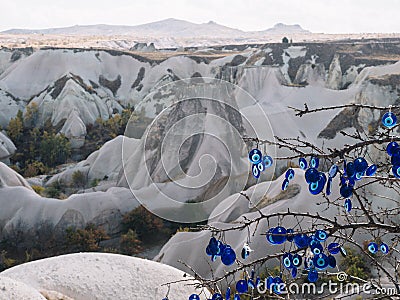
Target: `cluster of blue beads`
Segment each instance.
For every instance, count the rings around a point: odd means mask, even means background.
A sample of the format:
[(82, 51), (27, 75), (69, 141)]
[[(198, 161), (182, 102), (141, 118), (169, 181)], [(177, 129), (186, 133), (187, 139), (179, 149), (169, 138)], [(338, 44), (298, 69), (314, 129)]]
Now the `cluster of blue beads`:
[(248, 157), (252, 165), (252, 173), (254, 177), (258, 179), (263, 171), (272, 166), (273, 162), (272, 156), (266, 155), (263, 156), (261, 151), (260, 150), (256, 148), (257, 149), (252, 149), (249, 153)]
[[(206, 254), (210, 256), (212, 261), (214, 262), (219, 255), (223, 264), (228, 266), (233, 264), (236, 260), (236, 254), (230, 245), (225, 244), (221, 241), (216, 239), (215, 237), (211, 237), (208, 244), (206, 248)], [(236, 282), (236, 292), (237, 292), (234, 296), (234, 300), (240, 300), (240, 294), (247, 293), (249, 289), (254, 289), (260, 284), (261, 280), (259, 276), (254, 280), (255, 275), (255, 271), (253, 269), (249, 278), (242, 279)], [(246, 259), (252, 251), (247, 243), (245, 243), (242, 249), (241, 254), (242, 259)], [(212, 295), (212, 300), (223, 300), (221, 293), (216, 293)], [(231, 296), (231, 291), (228, 286), (225, 296), (225, 300), (229, 300)], [(192, 294), (189, 298), (189, 300), (197, 300), (198, 294)]]
[[(389, 155), (390, 157), (391, 155), (392, 172), (393, 174), (396, 178), (400, 178), (400, 149), (399, 145), (395, 142), (390, 142), (387, 146), (386, 150)], [(386, 127), (390, 129), (396, 125), (397, 123), (397, 117), (393, 113), (389, 111), (389, 112), (385, 113), (383, 117), (382, 118), (382, 124)]]
[[(363, 157), (357, 157), (354, 161), (344, 162), (343, 170), (340, 179), (340, 194), (345, 200), (344, 205), (347, 212), (351, 211), (352, 205), (350, 197), (352, 196), (355, 183), (360, 180), (365, 176), (373, 176), (377, 170), (377, 166), (373, 164), (369, 166), (367, 162)], [(309, 192), (314, 195), (320, 194), (326, 186), (326, 195), (330, 196), (332, 187), (332, 181), (339, 172), (339, 168), (335, 163), (331, 166), (327, 174), (327, 177), (325, 173), (318, 171), (319, 161), (318, 157), (311, 157), (309, 164), (305, 158), (301, 157), (299, 160), (299, 165), (301, 169), (305, 170), (305, 179), (309, 186)], [(286, 173), (286, 178), (288, 174), (294, 174), (294, 170), (290, 169)], [(284, 181), (282, 189), (286, 188), (287, 186), (283, 186), (288, 182)], [(400, 149), (399, 151), (399, 163), (400, 161)], [(399, 171), (400, 173), (400, 166)]]
[(288, 186), (290, 181), (294, 178), (295, 173), (293, 169), (291, 168), (287, 170), (285, 174), (285, 178), (282, 184), (282, 189), (283, 191), (287, 189)]
[[(312, 256), (303, 258), (300, 254), (285, 253), (282, 257), (282, 263), (294, 279), (297, 275), (298, 271), (304, 260), (304, 270), (308, 271), (308, 282), (314, 282), (318, 281), (318, 271), (336, 267), (336, 260), (333, 255), (340, 253), (346, 257), (346, 250), (338, 243), (334, 242), (327, 245), (325, 254), (323, 243), (327, 242), (328, 234), (323, 230), (316, 230), (314, 234), (309, 236), (305, 234), (295, 234), (293, 229), (287, 229), (281, 226), (268, 229), (266, 236), (267, 241), (274, 245), (282, 244), (287, 241), (295, 244), (298, 249), (305, 249), (310, 248)], [(360, 180), (365, 176), (373, 176), (377, 170), (377, 165), (369, 165), (363, 157), (358, 157), (354, 161), (344, 162), (343, 173), (340, 178), (341, 185), (340, 190), (341, 196), (345, 198), (345, 209), (350, 212), (352, 208), (351, 198), (356, 181)], [(298, 160), (300, 168), (306, 171), (305, 178), (309, 186), (310, 193), (314, 195), (321, 193), (326, 185), (326, 194), (331, 195), (332, 180), (340, 170), (337, 165), (332, 165), (328, 172), (328, 177), (322, 172), (318, 172), (319, 160), (316, 156), (311, 158), (308, 164), (306, 159), (302, 157)], [(206, 249), (207, 255), (211, 256), (211, 260), (215, 261), (217, 257), (221, 257), (222, 264), (229, 266), (236, 262), (236, 253), (230, 246), (212, 237)], [(267, 155), (263, 155), (259, 149), (252, 149), (249, 153), (249, 159), (252, 164), (252, 173), (255, 178), (259, 178), (261, 173), (273, 164), (273, 159)], [(261, 281), (259, 275), (254, 282), (255, 273), (253, 269), (250, 277), (237, 281), (234, 300), (240, 300), (240, 294), (247, 293), (249, 289), (253, 289), (259, 285)], [(391, 156), (392, 172), (396, 178), (400, 178), (400, 147), (397, 142), (392, 142), (387, 145), (386, 151)], [(283, 293), (279, 288), (283, 280), (280, 276), (273, 277), (269, 276), (267, 280), (267, 288), (278, 294)], [(368, 245), (368, 250), (371, 254), (375, 254), (379, 251), (386, 255), (390, 250), (388, 244), (371, 242)], [(397, 125), (397, 117), (391, 112), (386, 112), (382, 118), (382, 125), (390, 129)], [(290, 168), (286, 173), (282, 186), (282, 190), (286, 190), (290, 181), (294, 178), (295, 172)], [(245, 260), (249, 255), (252, 249), (245, 243), (240, 256)], [(223, 296), (219, 293), (214, 293), (211, 300), (224, 300)], [(228, 286), (225, 296), (225, 300), (231, 299), (231, 290)], [(189, 295), (189, 300), (200, 300), (200, 296), (196, 294)]]
[[(279, 227), (270, 228), (266, 234), (266, 238), (268, 242), (274, 245), (286, 243), (286, 241), (293, 243), (299, 249), (305, 249), (310, 248), (312, 256), (303, 258), (300, 254), (285, 253), (282, 257), (282, 264), (290, 273), (294, 279), (297, 275), (298, 271), (304, 260), (304, 268), (308, 273), (308, 279), (311, 283), (317, 281), (318, 277), (318, 271), (322, 271), (328, 268), (336, 268), (336, 260), (334, 254), (342, 253), (342, 255), (346, 255), (345, 249), (337, 243), (330, 243), (326, 248), (326, 255), (324, 252), (323, 242), (324, 244), (328, 238), (328, 234), (323, 230), (316, 230), (314, 234), (310, 235), (298, 233), (296, 235), (293, 230), (278, 226)], [(266, 282), (275, 283), (280, 280), (276, 278), (270, 277)]]
[(368, 245), (368, 250), (371, 254), (375, 254), (380, 250), (384, 255), (388, 254), (389, 250), (390, 250), (388, 245), (384, 243), (380, 243), (379, 247), (378, 244), (374, 242), (370, 242)]
[(206, 255), (211, 256), (211, 260), (214, 261), (218, 258), (216, 257), (221, 257), (221, 260), (223, 264), (228, 266), (233, 264), (236, 260), (236, 254), (235, 252), (230, 245), (224, 244), (222, 241), (218, 240), (214, 237), (212, 237), (209, 242), (209, 243), (206, 248)]
[(396, 178), (400, 178), (400, 148), (397, 142), (392, 142), (387, 145), (386, 150), (386, 151), (390, 157), (391, 155), (391, 161), (392, 167), (391, 169), (393, 174)]

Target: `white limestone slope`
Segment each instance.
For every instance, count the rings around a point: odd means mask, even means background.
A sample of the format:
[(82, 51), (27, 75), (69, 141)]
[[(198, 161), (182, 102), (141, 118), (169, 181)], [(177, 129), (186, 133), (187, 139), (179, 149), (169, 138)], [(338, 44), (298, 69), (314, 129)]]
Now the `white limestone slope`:
[(16, 149), (16, 148), (12, 141), (2, 132), (0, 132), (0, 161), (7, 159), (13, 155), (15, 153)]
[(73, 110), (69, 115), (62, 128), (59, 132), (63, 134), (69, 139), (72, 148), (79, 148), (83, 146), (84, 144), (85, 139), (87, 131), (86, 132), (86, 127), (82, 120), (81, 119), (77, 110)]
[(0, 188), (0, 218), (4, 223), (3, 232), (4, 234), (20, 226), (24, 226), (24, 230), (28, 230), (38, 228), (44, 224), (51, 224), (57, 229), (63, 231), (69, 226), (84, 226), (90, 222), (102, 226), (106, 230), (112, 232), (119, 228), (122, 215), (138, 206), (138, 202), (133, 197), (129, 189), (118, 187), (109, 188), (106, 192), (95, 192), (71, 195), (68, 199), (62, 200), (41, 197), (32, 190), (24, 179), (14, 171), (1, 162), (0, 164), (0, 178), (2, 185)]
[(0, 124), (3, 128), (7, 127), (11, 119), (17, 115), (18, 111), (19, 110), (23, 111), (25, 105), (22, 101), (18, 101), (5, 91), (0, 88)]
[(123, 136), (119, 136), (107, 142), (98, 150), (89, 155), (86, 159), (58, 174), (52, 177), (47, 183), (48, 186), (55, 182), (61, 182), (68, 184), (72, 182), (72, 176), (74, 172), (79, 171), (83, 173), (87, 178), (89, 182), (93, 180), (102, 180), (106, 178), (107, 181), (115, 181), (117, 180), (122, 168), (122, 146), (124, 142), (127, 148), (133, 150), (139, 147), (139, 140)]
[[(76, 300), (96, 300), (117, 299), (122, 300), (163, 299), (167, 294), (168, 288), (162, 284), (188, 278), (184, 276), (184, 272), (169, 266), (143, 259), (122, 255), (98, 253), (77, 253), (44, 259), (23, 264), (4, 271), (0, 275), (22, 282), (36, 290), (54, 291)], [(169, 299), (186, 300), (193, 293), (200, 293), (200, 290), (195, 290), (193, 286), (182, 284), (172, 284), (169, 293)], [(31, 300), (42, 299), (36, 296), (33, 291)], [(205, 299), (203, 293), (200, 299)]]
[(20, 281), (19, 278), (15, 279), (12, 279), (8, 277), (0, 275), (0, 300), (8, 300), (12, 299), (25, 300), (46, 300), (46, 298), (36, 289)]
[(11, 187), (17, 187), (21, 186), (25, 188), (29, 191), (31, 191), (32, 190), (29, 184), (23, 177), (7, 166), (4, 163), (0, 162), (0, 188)]

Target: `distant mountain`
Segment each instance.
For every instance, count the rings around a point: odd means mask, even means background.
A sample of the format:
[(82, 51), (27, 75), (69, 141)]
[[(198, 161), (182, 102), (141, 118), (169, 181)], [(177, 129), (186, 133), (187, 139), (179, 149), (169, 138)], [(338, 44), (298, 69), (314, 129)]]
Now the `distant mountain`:
[(265, 32), (273, 34), (285, 34), (302, 33), (304, 34), (311, 33), (310, 31), (303, 29), (300, 25), (296, 24), (292, 25), (288, 25), (281, 23), (276, 23), (273, 28), (268, 29), (263, 32)]
[(272, 28), (262, 31), (247, 32), (218, 24), (216, 22), (210, 21), (206, 23), (199, 24), (177, 19), (170, 18), (163, 20), (135, 26), (98, 24), (96, 25), (77, 25), (69, 27), (44, 29), (33, 30), (29, 29), (12, 29), (0, 32), (4, 34), (43, 34), (66, 35), (124, 35), (162, 37), (192, 37), (196, 38), (203, 37), (245, 37), (268, 33), (271, 34), (310, 33), (299, 25), (287, 25), (279, 23)]
[(27, 29), (12, 29), (4, 31), (1, 33), (10, 34), (29, 34), (82, 35), (126, 35), (149, 36), (163, 36), (186, 37), (217, 36), (237, 36), (244, 35), (245, 32), (218, 24), (212, 21), (201, 24), (197, 24), (186, 21), (171, 18), (155, 22), (134, 26), (96, 24), (98, 25), (77, 25), (69, 27), (33, 30)]

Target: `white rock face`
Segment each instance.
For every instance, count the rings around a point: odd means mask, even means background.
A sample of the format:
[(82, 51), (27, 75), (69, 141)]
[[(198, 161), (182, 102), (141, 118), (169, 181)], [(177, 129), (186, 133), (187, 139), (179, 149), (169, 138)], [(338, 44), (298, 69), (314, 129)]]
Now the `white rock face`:
[[(39, 260), (14, 267), (1, 273), (1, 275), (18, 280), (38, 290), (46, 290), (55, 291), (76, 300), (92, 300), (117, 299), (122, 300), (163, 299), (167, 294), (168, 287), (161, 284), (188, 278), (183, 272), (172, 267), (151, 261), (133, 257), (112, 254), (94, 253), (78, 253)], [(200, 293), (200, 290), (196, 290), (191, 286), (181, 283), (172, 285), (168, 295), (170, 299), (185, 300), (193, 293)], [(206, 299), (203, 294), (200, 299)], [(33, 297), (29, 299), (44, 299)]]
[(38, 290), (24, 283), (18, 279), (12, 279), (8, 277), (4, 276), (0, 276), (0, 299), (3, 300), (17, 299), (20, 300), (47, 300), (44, 296), (40, 294)]
[(122, 147), (123, 143), (126, 143), (126, 147), (130, 149), (136, 149), (139, 145), (139, 140), (123, 136), (119, 136), (107, 142), (98, 150), (89, 155), (87, 159), (80, 162), (74, 166), (52, 177), (47, 183), (47, 186), (55, 182), (60, 181), (67, 184), (72, 182), (72, 174), (77, 171), (81, 172), (87, 177), (88, 181), (96, 180), (102, 180), (106, 177), (108, 181), (115, 181), (117, 180), (122, 168)]
[(0, 132), (0, 161), (5, 160), (12, 156), (15, 153), (16, 149), (16, 148), (12, 141), (2, 132)]
[(336, 53), (330, 65), (327, 79), (326, 86), (331, 89), (335, 89), (337, 90), (341, 88), (342, 82), (342, 71), (340, 65), (339, 55), (337, 54)]
[(77, 110), (75, 108), (69, 115), (63, 127), (60, 132), (64, 134), (69, 140), (71, 142), (71, 146), (73, 149), (77, 149), (83, 146), (85, 141), (86, 132), (86, 128), (85, 124), (81, 119)]
[(0, 211), (0, 220), (4, 222), (4, 235), (10, 230), (19, 227), (22, 220), (25, 230), (36, 228), (42, 224), (52, 224), (55, 229), (63, 231), (69, 226), (85, 226), (88, 222), (93, 223), (103, 227), (106, 231), (111, 233), (118, 231), (121, 223), (121, 219), (123, 214), (135, 208), (139, 205), (133, 196), (129, 189), (118, 187), (109, 188), (106, 192), (95, 192), (73, 195), (67, 199), (61, 200), (42, 197), (35, 193), (24, 178), (8, 167), (3, 163), (0, 162), (0, 204), (2, 208)]
[(107, 232), (112, 233), (117, 232), (120, 228), (122, 216), (125, 213), (135, 208), (139, 205), (128, 188), (111, 188), (104, 192), (95, 192), (71, 195), (68, 199), (62, 200), (41, 197), (33, 191), (24, 187), (4, 187), (0, 189), (0, 204), (3, 208), (0, 212), (0, 220), (5, 221), (4, 230), (4, 234), (20, 226), (22, 220), (26, 230), (40, 227), (40, 224), (51, 224), (56, 229), (64, 232), (67, 227), (72, 226), (83, 227), (88, 223), (93, 223), (103, 227)]
[[(59, 95), (54, 100), (52, 94), (45, 91), (43, 92), (32, 100), (38, 106), (40, 118), (39, 124), (43, 125), (46, 120), (50, 118), (53, 125), (56, 125), (65, 120), (74, 121), (69, 118), (79, 119), (82, 120), (78, 123), (93, 124), (97, 118), (108, 119), (110, 113), (110, 109), (102, 99), (96, 94), (90, 94), (79, 84), (74, 79), (68, 79)], [(82, 133), (83, 129), (79, 127), (75, 128), (78, 133)]]
[(23, 177), (3, 163), (1, 161), (0, 164), (0, 188), (11, 187), (23, 187), (27, 189), (28, 191), (32, 190), (29, 184)]
[(18, 111), (19, 110), (23, 111), (25, 106), (23, 102), (22, 101), (18, 101), (6, 92), (4, 90), (0, 89), (0, 124), (3, 128), (7, 127), (11, 119), (15, 117), (17, 115)]

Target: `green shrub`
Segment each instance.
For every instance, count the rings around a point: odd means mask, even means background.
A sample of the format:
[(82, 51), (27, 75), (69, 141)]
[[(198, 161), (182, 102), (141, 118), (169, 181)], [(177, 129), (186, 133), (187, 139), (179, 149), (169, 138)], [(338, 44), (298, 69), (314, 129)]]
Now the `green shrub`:
[(97, 227), (93, 224), (89, 224), (83, 229), (75, 229), (70, 227), (66, 230), (66, 234), (67, 246), (69, 248), (73, 251), (100, 251), (100, 242), (109, 239), (109, 237), (106, 233), (101, 227)]
[(363, 279), (370, 279), (371, 275), (371, 272), (368, 261), (361, 253), (357, 253), (354, 249), (348, 248), (346, 248), (347, 254), (347, 256), (343, 258), (340, 264), (340, 269), (344, 272), (350, 276), (354, 276)]
[(120, 245), (121, 251), (125, 254), (129, 255), (133, 255), (138, 253), (142, 250), (141, 246), (141, 242), (138, 238), (137, 234), (134, 230), (130, 229), (129, 229), (127, 233), (122, 235), (121, 236), (120, 241)]
[(130, 212), (124, 215), (122, 222), (126, 230), (133, 229), (138, 235), (141, 240), (147, 240), (153, 235), (159, 233), (165, 233), (164, 225), (162, 219), (156, 216), (150, 212), (145, 208), (143, 206), (139, 206)]
[(87, 182), (87, 178), (82, 172), (78, 170), (79, 171), (75, 171), (72, 175), (72, 182), (73, 186), (77, 187), (81, 187), (81, 188), (85, 187)]
[(54, 198), (60, 198), (60, 197), (62, 193), (62, 188), (61, 183), (57, 182), (55, 182), (50, 185), (50, 186), (45, 189), (44, 193), (47, 197)]

